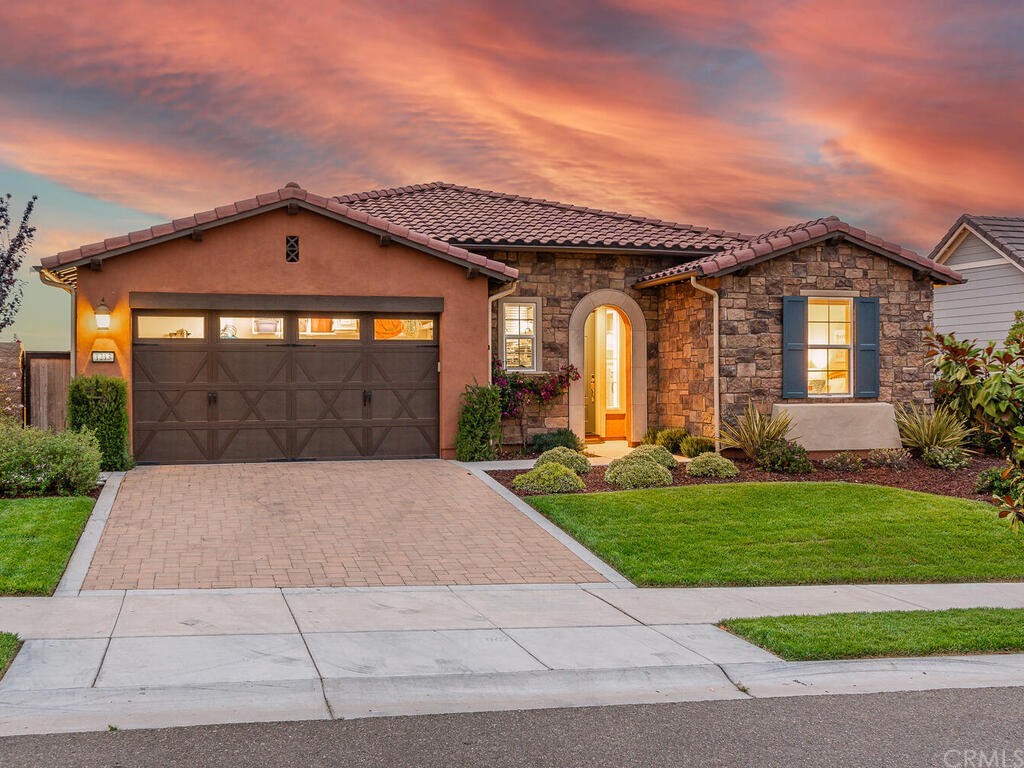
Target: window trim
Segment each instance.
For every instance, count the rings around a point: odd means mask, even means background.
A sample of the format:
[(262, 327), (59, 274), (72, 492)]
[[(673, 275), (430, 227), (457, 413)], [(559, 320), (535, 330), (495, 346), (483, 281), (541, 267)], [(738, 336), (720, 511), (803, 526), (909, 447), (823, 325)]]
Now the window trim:
[[(807, 318), (805, 322), (805, 330), (807, 363), (806, 364), (808, 380), (807, 397), (811, 399), (849, 399), (855, 397), (856, 387), (855, 379), (856, 365), (855, 358), (857, 342), (856, 337), (856, 297), (836, 291), (825, 291), (812, 293), (801, 291), (801, 295), (807, 298)], [(810, 340), (810, 304), (813, 299), (822, 299), (832, 301), (845, 300), (849, 306), (849, 336), (847, 344), (812, 344)], [(847, 350), (847, 375), (848, 389), (846, 393), (811, 393), (810, 388), (810, 355), (813, 350), (825, 350), (827, 354), (832, 349)]]
[[(503, 366), (508, 370), (520, 373), (538, 373), (544, 371), (542, 356), (543, 344), (542, 337), (543, 301), (542, 297), (515, 296), (499, 300), (498, 318), (500, 357)], [(509, 305), (524, 305), (533, 303), (535, 320), (533, 336), (518, 334), (505, 334), (505, 308)], [(507, 338), (532, 338), (534, 342), (533, 363), (532, 368), (508, 368), (506, 354), (506, 342)]]

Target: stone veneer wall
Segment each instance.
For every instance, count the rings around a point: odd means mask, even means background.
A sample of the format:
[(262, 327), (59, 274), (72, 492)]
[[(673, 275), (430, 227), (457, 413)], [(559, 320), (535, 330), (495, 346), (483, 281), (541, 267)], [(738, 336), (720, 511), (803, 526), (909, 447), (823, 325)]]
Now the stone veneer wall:
[[(686, 427), (693, 433), (713, 437), (713, 298), (698, 291), (686, 281), (667, 284), (651, 291), (660, 293), (659, 325), (661, 336), (659, 341), (660, 365), (658, 403), (651, 422), (661, 427)], [(719, 280), (711, 279), (702, 284), (714, 290), (720, 287)]]
[[(927, 330), (932, 322), (932, 283), (928, 280), (915, 280), (912, 269), (846, 242), (833, 246), (819, 244), (755, 265), (746, 275), (727, 275), (718, 280), (721, 303), (721, 363), (723, 420), (735, 419), (751, 399), (767, 412), (773, 403), (782, 402), (782, 296), (800, 294), (802, 290), (854, 292), (859, 297), (879, 297), (881, 318), (880, 402), (932, 401), (932, 373), (926, 359)], [(662, 356), (658, 418), (665, 425), (686, 426), (710, 434), (712, 396), (710, 370), (711, 349), (710, 298), (697, 295), (689, 284), (676, 283), (659, 288), (663, 300), (661, 310)], [(853, 402), (853, 398), (829, 399), (829, 402)]]
[[(658, 396), (658, 299), (656, 290), (637, 291), (629, 286), (641, 276), (677, 264), (679, 259), (630, 255), (558, 252), (511, 251), (495, 253), (492, 257), (520, 270), (520, 284), (516, 292), (508, 297), (539, 297), (543, 299), (542, 358), (545, 371), (555, 372), (569, 360), (569, 322), (573, 309), (587, 294), (600, 289), (621, 290), (637, 301), (644, 313), (648, 332), (648, 421), (654, 425)], [(528, 422), (528, 436), (568, 425), (568, 398), (564, 396), (553, 403), (546, 414), (533, 416)], [(496, 303), (493, 321), (492, 350), (500, 353), (500, 320)], [(506, 423), (504, 432), (506, 443), (519, 443), (518, 426)], [(573, 386), (584, 386), (582, 379)]]

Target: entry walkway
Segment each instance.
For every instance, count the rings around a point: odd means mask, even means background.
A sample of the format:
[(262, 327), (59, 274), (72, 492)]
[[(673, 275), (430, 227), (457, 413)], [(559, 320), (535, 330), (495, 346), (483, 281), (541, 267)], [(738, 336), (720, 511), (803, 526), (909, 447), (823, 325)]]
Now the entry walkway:
[(983, 606), (1024, 607), (1024, 584), (958, 584), (686, 589), (622, 589), (612, 586), (472, 587), (97, 592), (61, 598), (0, 598), (3, 629), (19, 633), (26, 643), (0, 685), (0, 735), (118, 728), (485, 710), (964, 687), (1024, 685), (1024, 654), (788, 664), (716, 627), (722, 618), (745, 616)]

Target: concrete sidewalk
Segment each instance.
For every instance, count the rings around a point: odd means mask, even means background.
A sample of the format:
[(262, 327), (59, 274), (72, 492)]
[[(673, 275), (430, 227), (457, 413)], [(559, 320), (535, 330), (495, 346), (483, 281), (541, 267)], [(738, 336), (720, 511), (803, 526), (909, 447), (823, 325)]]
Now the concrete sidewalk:
[(476, 587), (95, 592), (77, 597), (0, 599), (0, 625), (27, 641), (0, 686), (0, 735), (136, 727), (593, 705), (1024, 684), (1024, 655), (789, 664), (715, 627), (720, 619), (743, 616), (981, 606), (1024, 607), (1024, 584), (960, 584), (687, 589), (618, 589), (612, 586)]

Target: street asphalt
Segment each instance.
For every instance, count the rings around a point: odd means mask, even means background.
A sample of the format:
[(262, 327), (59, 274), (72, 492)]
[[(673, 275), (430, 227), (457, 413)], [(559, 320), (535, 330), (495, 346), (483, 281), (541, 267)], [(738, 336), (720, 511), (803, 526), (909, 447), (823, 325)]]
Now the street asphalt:
[(220, 726), (0, 738), (0, 767), (8, 768), (176, 766), (233, 768), (244, 766), (272, 766), (456, 768), (460, 766), (569, 768), (576, 765), (614, 768), (666, 766), (745, 766), (797, 768), (801, 766), (942, 766), (956, 768), (1024, 766), (1024, 688), (1003, 688), (837, 696), (822, 696), (653, 705)]

